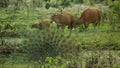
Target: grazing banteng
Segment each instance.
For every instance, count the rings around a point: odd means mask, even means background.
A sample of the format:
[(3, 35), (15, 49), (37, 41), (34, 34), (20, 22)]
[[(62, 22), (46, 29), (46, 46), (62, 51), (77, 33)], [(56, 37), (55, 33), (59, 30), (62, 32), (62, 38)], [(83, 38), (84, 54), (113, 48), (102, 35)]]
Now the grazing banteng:
[(100, 25), (101, 15), (101, 11), (99, 9), (95, 8), (89, 8), (85, 10), (82, 14), (77, 23), (77, 25), (84, 24), (85, 28), (87, 29), (90, 23), (92, 23), (94, 27), (94, 28), (98, 25)]
[(55, 22), (58, 26), (60, 26), (64, 28), (66, 26), (68, 26), (69, 29), (73, 29), (71, 28), (75, 27), (76, 22), (76, 18), (74, 14), (68, 13), (62, 13), (58, 14), (51, 16), (51, 20)]
[(48, 28), (47, 29), (49, 28), (51, 23), (48, 21), (41, 21), (40, 23), (34, 24), (33, 23), (32, 28), (37, 28), (41, 30), (42, 29)]

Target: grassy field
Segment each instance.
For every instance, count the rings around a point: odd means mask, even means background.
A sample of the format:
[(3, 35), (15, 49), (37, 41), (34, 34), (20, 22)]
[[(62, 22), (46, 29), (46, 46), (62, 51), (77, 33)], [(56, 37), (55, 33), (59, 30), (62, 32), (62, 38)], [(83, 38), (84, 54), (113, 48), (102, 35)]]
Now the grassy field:
[[(46, 9), (42, 7), (40, 8), (30, 9), (29, 13), (25, 10), (27, 9), (22, 10), (18, 10), (15, 12), (11, 11), (13, 10), (9, 8), (1, 8), (0, 15), (0, 22), (1, 32), (5, 29), (10, 32), (2, 34), (0, 32), (0, 46), (6, 46), (17, 47), (21, 49), (18, 52), (17, 50), (7, 55), (4, 55), (0, 54), (0, 68), (120, 68), (120, 28), (119, 17), (113, 14), (114, 10), (109, 13), (110, 8), (109, 10), (108, 6), (104, 6), (101, 4), (96, 4), (93, 6), (87, 5), (83, 5), (85, 4), (80, 5), (76, 4), (78, 5), (73, 5), (65, 8), (64, 10), (63, 8), (63, 12), (70, 12), (74, 13), (78, 19), (82, 13), (86, 8), (91, 7), (96, 7), (100, 9), (106, 16), (102, 18), (100, 28), (98, 26), (95, 30), (92, 25), (89, 26), (88, 31), (85, 31), (83, 25), (79, 26), (76, 32), (76, 29), (72, 30), (72, 34), (69, 38), (69, 29), (65, 28), (66, 29), (57, 29), (56, 24), (52, 22), (52, 28), (51, 26), (50, 31), (42, 30), (40, 31), (36, 29), (31, 28), (31, 24), (38, 23), (43, 20), (50, 20), (51, 15), (56, 14), (54, 13), (59, 13), (59, 10), (56, 8), (52, 8)], [(0, 52), (1, 54), (2, 50), (1, 48)]]

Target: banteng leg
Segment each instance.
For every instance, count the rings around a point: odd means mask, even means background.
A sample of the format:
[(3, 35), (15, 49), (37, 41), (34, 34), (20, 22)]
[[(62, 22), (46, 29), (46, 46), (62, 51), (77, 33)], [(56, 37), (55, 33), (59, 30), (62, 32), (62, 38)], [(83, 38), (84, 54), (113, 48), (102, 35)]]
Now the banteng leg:
[(85, 24), (84, 22), (85, 28), (85, 34), (88, 34), (88, 29), (89, 23), (87, 21)]
[(101, 32), (100, 27), (100, 23), (96, 24), (98, 25), (98, 32)]
[(93, 28), (94, 35), (96, 33), (96, 29), (97, 23), (93, 23), (94, 30)]
[(78, 38), (78, 31), (76, 27), (75, 30), (75, 34)]
[(70, 28), (69, 37), (72, 35), (72, 29), (69, 25), (68, 28), (69, 30)]
[[(100, 28), (100, 23), (97, 22), (93, 24), (94, 28), (93, 32), (95, 33), (101, 31), (99, 30)], [(97, 28), (97, 26), (98, 26), (98, 27)]]
[(72, 34), (73, 23), (71, 22), (69, 26), (68, 25), (68, 29), (70, 29), (70, 31), (69, 36), (73, 35)]

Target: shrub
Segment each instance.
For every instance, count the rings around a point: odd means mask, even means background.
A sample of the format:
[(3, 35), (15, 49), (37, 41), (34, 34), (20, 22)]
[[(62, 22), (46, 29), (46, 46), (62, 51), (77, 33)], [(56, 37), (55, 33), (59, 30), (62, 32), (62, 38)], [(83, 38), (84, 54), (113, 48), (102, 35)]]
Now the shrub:
[[(106, 23), (110, 25), (111, 26), (112, 26), (111, 30), (118, 30), (119, 26), (120, 28), (119, 21), (120, 15), (119, 11), (120, 13), (119, 9), (120, 11), (119, 2), (114, 2), (113, 4), (108, 7), (110, 8), (106, 8), (102, 13), (102, 23)], [(113, 10), (110, 10), (111, 9)]]
[(26, 42), (25, 40), (26, 46), (27, 51), (26, 49), (26, 51), (28, 56), (30, 60), (37, 61), (35, 60), (40, 60), (44, 61), (46, 57), (54, 57), (58, 55), (63, 55), (61, 56), (65, 55), (65, 50), (66, 52), (70, 50), (70, 46), (72, 48), (71, 46), (73, 46), (77, 44), (74, 39), (75, 39), (74, 37), (70, 38), (72, 37), (68, 37), (68, 33), (64, 33), (67, 32), (63, 29), (58, 29), (55, 27), (52, 28), (51, 26), (50, 30), (34, 30), (30, 32), (29, 31), (26, 35), (28, 40)]

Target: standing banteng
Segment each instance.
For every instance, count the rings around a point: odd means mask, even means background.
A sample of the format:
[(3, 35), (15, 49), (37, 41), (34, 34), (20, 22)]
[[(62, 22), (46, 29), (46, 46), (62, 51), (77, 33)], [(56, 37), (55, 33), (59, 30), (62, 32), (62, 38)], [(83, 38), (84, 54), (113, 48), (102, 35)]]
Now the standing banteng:
[(101, 11), (99, 9), (95, 8), (89, 8), (85, 10), (82, 14), (77, 23), (77, 25), (79, 25), (84, 24), (84, 25), (87, 31), (87, 27), (88, 28), (90, 23), (92, 23), (94, 27), (94, 28), (98, 25), (100, 25), (101, 15)]

